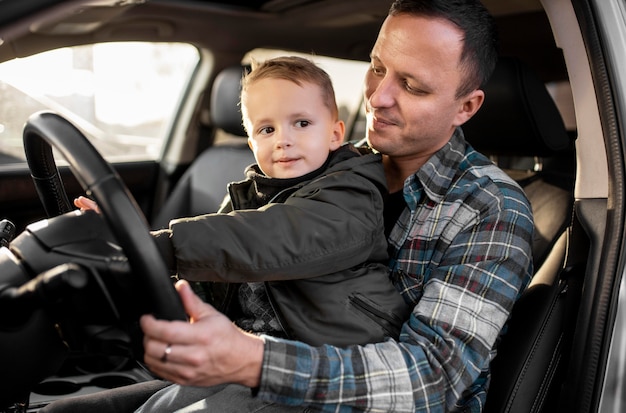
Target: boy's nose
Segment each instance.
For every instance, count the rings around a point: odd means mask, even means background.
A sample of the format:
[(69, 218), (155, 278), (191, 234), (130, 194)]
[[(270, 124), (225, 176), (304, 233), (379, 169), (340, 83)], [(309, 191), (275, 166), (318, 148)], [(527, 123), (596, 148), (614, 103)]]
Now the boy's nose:
[(279, 148), (291, 146), (292, 145), (292, 141), (291, 137), (289, 133), (285, 131), (281, 131), (276, 133), (276, 144)]

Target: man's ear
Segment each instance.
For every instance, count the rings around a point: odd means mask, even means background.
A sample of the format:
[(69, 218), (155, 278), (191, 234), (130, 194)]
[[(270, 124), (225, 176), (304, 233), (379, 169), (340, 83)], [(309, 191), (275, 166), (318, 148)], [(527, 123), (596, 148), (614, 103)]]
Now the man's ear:
[(455, 118), (454, 126), (460, 126), (470, 119), (479, 109), (482, 105), (484, 101), (485, 96), (483, 90), (477, 89), (460, 99), (460, 107), (458, 112)]

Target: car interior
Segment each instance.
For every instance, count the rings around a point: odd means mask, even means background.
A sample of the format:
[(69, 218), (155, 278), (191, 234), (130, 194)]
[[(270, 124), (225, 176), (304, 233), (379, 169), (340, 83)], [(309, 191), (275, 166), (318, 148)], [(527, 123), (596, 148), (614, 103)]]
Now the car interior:
[[(591, 65), (581, 53), (582, 34), (572, 31), (590, 15), (583, 5), (574, 7), (569, 2), (484, 0), (499, 26), (501, 57), (492, 79), (485, 87), (486, 100), (478, 114), (462, 127), (468, 142), (495, 162), (523, 188), (531, 203), (535, 224), (533, 247), (534, 279), (516, 304), (492, 365), (492, 377), (485, 412), (541, 412), (572, 411), (574, 405), (587, 412), (600, 401), (597, 373), (605, 367), (598, 354), (608, 351), (601, 334), (590, 334), (589, 324), (601, 329), (606, 320), (595, 313), (584, 315), (581, 309), (601, 305), (590, 303), (611, 283), (588, 275), (613, 261), (601, 259), (607, 208), (606, 161), (596, 148), (604, 148), (597, 109), (589, 110), (576, 99), (590, 90)], [(127, 233), (162, 228), (173, 218), (216, 212), (225, 195), (226, 184), (243, 178), (243, 169), (254, 162), (241, 121), (238, 103), (241, 75), (246, 68), (248, 51), (264, 48), (366, 62), (391, 1), (358, 0), (358, 8), (352, 1), (308, 0), (214, 1), (210, 0), (42, 1), (18, 3), (0, 17), (0, 62), (63, 46), (87, 43), (121, 41), (189, 42), (198, 48), (202, 57), (172, 123), (167, 143), (156, 161), (111, 162), (131, 198), (131, 206), (109, 207), (107, 224), (98, 237), (119, 239)], [(53, 400), (151, 379), (136, 354), (112, 346), (133, 347), (133, 332), (122, 338), (92, 333), (102, 319), (85, 321), (86, 326), (67, 325), (67, 311), (63, 316), (68, 331), (81, 331), (71, 352), (52, 339), (50, 349), (26, 363), (10, 364), (13, 374), (0, 376), (0, 386), (12, 390), (0, 397), (0, 409), (29, 400), (31, 412)], [(43, 179), (55, 179), (46, 189), (37, 189), (32, 182), (36, 165), (0, 166), (0, 217), (13, 220), (18, 234), (30, 227), (28, 239), (44, 237), (31, 224), (67, 211), (42, 209), (40, 197), (54, 204), (83, 194), (87, 177), (75, 172), (82, 167), (70, 159), (56, 167), (51, 152), (32, 162), (45, 166)], [(361, 141), (366, 122), (362, 108), (347, 119), (348, 140)], [(24, 129), (39, 138), (69, 134), (65, 126), (50, 131), (35, 115)], [(10, 308), (7, 286), (16, 286), (0, 282), (0, 308)], [(17, 331), (0, 328), (0, 342), (19, 339)], [(49, 324), (48, 314), (39, 314), (30, 329)], [(16, 262), (17, 249), (5, 248), (5, 261)], [(31, 334), (32, 341), (55, 335), (49, 330)], [(130, 271), (106, 268), (116, 280)], [(68, 232), (58, 218), (50, 226)], [(38, 353), (34, 342), (22, 354)], [(142, 217), (128, 221), (135, 208)], [(14, 248), (27, 244), (24, 234)], [(132, 228), (120, 235), (114, 227)], [(73, 268), (62, 268), (70, 274), (81, 270)], [(48, 261), (31, 266), (46, 268)], [(128, 310), (132, 315), (146, 308)], [(10, 345), (0, 344), (8, 353)]]
[[(566, 250), (571, 243), (575, 170), (574, 134), (568, 133), (557, 107), (542, 81), (518, 59), (502, 57), (485, 91), (488, 97), (484, 106), (463, 128), (467, 139), (476, 149), (489, 156), (521, 184), (531, 203), (536, 227), (533, 249), (535, 276), (514, 312), (510, 336), (505, 338), (494, 364), (494, 397), (489, 398), (486, 412), (531, 411), (536, 404), (555, 409), (555, 399), (541, 400), (525, 396), (531, 394), (545, 398), (558, 375), (563, 373), (563, 361), (567, 351), (561, 338), (570, 332), (554, 323), (567, 323), (571, 329), (572, 307), (565, 309), (580, 293), (580, 265), (566, 262)], [(239, 178), (243, 167), (253, 162), (248, 146), (234, 140), (231, 144), (208, 148), (197, 158), (177, 184), (171, 197), (166, 201), (156, 222), (156, 228), (166, 224), (173, 217), (191, 216), (217, 211), (220, 200), (209, 198), (229, 182)], [(225, 68), (217, 77), (213, 87), (211, 101), (220, 103), (219, 110), (212, 112), (213, 123), (236, 137), (246, 138), (239, 119), (238, 98), (242, 67)], [(215, 171), (221, 171), (217, 180)], [(571, 319), (564, 319), (568, 313)]]

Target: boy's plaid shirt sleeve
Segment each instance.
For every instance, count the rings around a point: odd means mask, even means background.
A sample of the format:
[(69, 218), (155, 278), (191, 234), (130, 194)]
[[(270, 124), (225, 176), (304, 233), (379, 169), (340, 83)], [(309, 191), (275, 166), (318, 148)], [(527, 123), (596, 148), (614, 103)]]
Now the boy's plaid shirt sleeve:
[(467, 145), (459, 129), (448, 144), (405, 183), (404, 196), (408, 206), (400, 217), (390, 236), (391, 266), (395, 282), (405, 299), (414, 304), (413, 313), (404, 326), (399, 340), (345, 348), (329, 346), (313, 347), (297, 342), (266, 337), (264, 360), (259, 397), (284, 404), (310, 406), (314, 411), (335, 412), (368, 411), (376, 412), (455, 411), (479, 412), (484, 404), (490, 361), (495, 354), (494, 345), (520, 292), (529, 282), (532, 271), (531, 248), (533, 225), (530, 207), (521, 189), (501, 171)]

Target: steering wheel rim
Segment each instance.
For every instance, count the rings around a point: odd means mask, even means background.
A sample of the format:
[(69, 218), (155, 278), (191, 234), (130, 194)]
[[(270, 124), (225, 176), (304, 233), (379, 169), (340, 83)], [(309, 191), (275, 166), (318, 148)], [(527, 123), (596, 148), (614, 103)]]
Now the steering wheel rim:
[(171, 282), (169, 272), (153, 238), (149, 233), (147, 222), (132, 195), (113, 168), (99, 153), (87, 138), (72, 123), (54, 112), (39, 112), (30, 116), (24, 128), (23, 139), (27, 161), (40, 198), (48, 215), (55, 216), (72, 210), (55, 162), (52, 151), (52, 146), (64, 157), (84, 191), (95, 199), (107, 223), (127, 257), (134, 277), (138, 277), (139, 284), (145, 286), (151, 313), (157, 318), (168, 320), (186, 320), (187, 318), (181, 301)]

